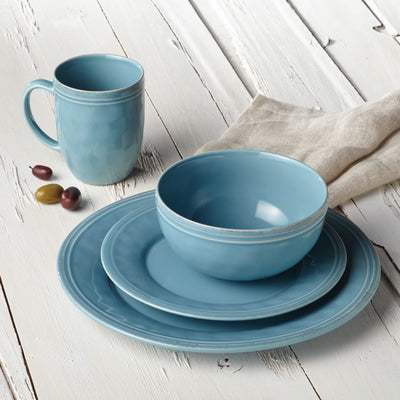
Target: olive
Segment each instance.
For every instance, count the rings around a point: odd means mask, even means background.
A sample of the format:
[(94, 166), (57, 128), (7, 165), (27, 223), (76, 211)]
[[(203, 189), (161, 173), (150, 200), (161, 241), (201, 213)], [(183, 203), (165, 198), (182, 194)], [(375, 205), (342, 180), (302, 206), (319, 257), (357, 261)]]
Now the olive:
[(49, 167), (41, 165), (35, 165), (34, 167), (30, 167), (32, 170), (32, 174), (38, 178), (43, 180), (47, 180), (51, 177), (53, 172), (52, 171)]
[(79, 206), (81, 199), (81, 192), (75, 187), (69, 187), (63, 191), (61, 195), (60, 201), (63, 208), (70, 210), (75, 210)]
[(41, 187), (35, 192), (35, 196), (36, 200), (42, 203), (50, 204), (59, 202), (63, 189), (60, 185), (56, 184), (49, 184)]

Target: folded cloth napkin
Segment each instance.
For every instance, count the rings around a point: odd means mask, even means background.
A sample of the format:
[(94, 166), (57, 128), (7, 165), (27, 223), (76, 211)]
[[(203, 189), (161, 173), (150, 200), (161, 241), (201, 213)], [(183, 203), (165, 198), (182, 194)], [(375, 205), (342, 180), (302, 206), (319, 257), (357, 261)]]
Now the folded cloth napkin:
[(400, 178), (400, 91), (396, 91), (375, 102), (368, 102), (352, 110), (334, 113), (300, 107), (283, 103), (258, 95), (234, 124), (216, 141), (208, 143), (197, 151), (197, 153), (226, 149), (249, 149), (269, 151), (286, 155), (301, 161), (315, 169), (328, 184), (329, 196), (329, 206), (334, 207), (353, 197)]

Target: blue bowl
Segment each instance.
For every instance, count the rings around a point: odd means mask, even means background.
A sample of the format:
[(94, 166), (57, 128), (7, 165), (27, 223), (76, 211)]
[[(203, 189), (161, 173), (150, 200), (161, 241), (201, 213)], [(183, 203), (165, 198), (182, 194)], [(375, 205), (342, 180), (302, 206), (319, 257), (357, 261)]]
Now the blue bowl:
[(309, 252), (319, 238), (327, 211), (327, 188), (323, 179), (311, 168), (300, 162), (285, 156), (267, 152), (247, 150), (225, 150), (196, 155), (175, 163), (163, 173), (158, 182), (156, 193), (156, 204), (161, 230), (172, 248), (188, 265), (203, 273), (219, 278), (233, 280), (255, 280), (275, 275), (295, 265)]

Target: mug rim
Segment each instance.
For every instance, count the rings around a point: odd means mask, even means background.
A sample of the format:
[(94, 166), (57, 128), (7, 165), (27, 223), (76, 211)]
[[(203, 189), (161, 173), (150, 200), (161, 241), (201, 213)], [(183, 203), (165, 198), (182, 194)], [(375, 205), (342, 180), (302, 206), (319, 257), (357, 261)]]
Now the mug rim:
[[(54, 73), (54, 81), (60, 86), (68, 90), (84, 94), (110, 94), (128, 90), (134, 88), (142, 83), (144, 79), (144, 69), (142, 65), (137, 61), (125, 56), (118, 55), (106, 53), (92, 53), (90, 54), (84, 54), (72, 57), (63, 61), (55, 68)], [(57, 73), (61, 67), (65, 66), (66, 64), (78, 59), (89, 58), (95, 58), (93, 57), (112, 58), (121, 61), (121, 60), (132, 63), (139, 67), (141, 74), (140, 78), (130, 85), (120, 88), (108, 90), (103, 90), (97, 91), (81, 89), (75, 88), (71, 86), (67, 85), (59, 80)]]

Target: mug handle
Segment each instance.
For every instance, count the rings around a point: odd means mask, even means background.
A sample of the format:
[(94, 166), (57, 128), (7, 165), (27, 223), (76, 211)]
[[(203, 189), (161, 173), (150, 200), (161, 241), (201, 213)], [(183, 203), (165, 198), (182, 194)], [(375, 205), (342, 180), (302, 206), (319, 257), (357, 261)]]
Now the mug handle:
[(26, 87), (23, 93), (22, 101), (23, 105), (23, 112), (26, 120), (33, 133), (36, 135), (39, 140), (47, 146), (55, 150), (60, 151), (59, 142), (51, 138), (40, 128), (36, 122), (33, 117), (31, 108), (30, 103), (30, 98), (31, 92), (35, 89), (42, 89), (46, 90), (52, 94), (54, 94), (53, 83), (47, 80), (42, 79), (38, 79), (29, 83)]

